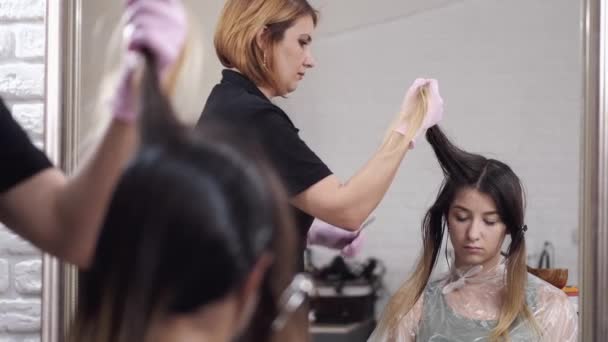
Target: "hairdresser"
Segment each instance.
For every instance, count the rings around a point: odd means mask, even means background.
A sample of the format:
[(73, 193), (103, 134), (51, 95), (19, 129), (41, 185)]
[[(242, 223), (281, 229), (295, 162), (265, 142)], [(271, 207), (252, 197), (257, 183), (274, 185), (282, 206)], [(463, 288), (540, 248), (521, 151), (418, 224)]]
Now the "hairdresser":
[[(406, 93), (396, 118), (376, 153), (347, 181), (340, 180), (300, 137), (298, 129), (284, 111), (272, 102), (273, 98), (286, 96), (296, 90), (299, 84), (315, 64), (311, 49), (319, 13), (305, 0), (227, 0), (216, 29), (214, 42), (217, 55), (224, 67), (221, 82), (213, 88), (198, 124), (203, 126), (208, 119), (218, 118), (232, 125), (255, 133), (287, 188), (299, 232), (313, 241), (318, 238), (331, 242), (333, 235), (351, 236), (341, 240), (345, 246), (358, 236), (358, 230), (383, 198), (394, 178), (401, 163), (417, 138), (427, 129), (440, 121), (443, 113), (442, 102), (436, 80), (417, 79)], [(417, 96), (423, 88), (428, 90), (428, 101), (423, 112), (419, 111)], [(315, 217), (330, 225), (313, 226), (309, 235), (309, 229)], [(345, 134), (342, 127), (335, 127), (336, 131)]]

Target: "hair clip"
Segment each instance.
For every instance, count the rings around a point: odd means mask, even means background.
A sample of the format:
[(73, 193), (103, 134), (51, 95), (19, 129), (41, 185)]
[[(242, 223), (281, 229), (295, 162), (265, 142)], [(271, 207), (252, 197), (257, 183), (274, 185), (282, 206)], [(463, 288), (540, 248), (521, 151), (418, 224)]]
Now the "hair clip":
[(527, 225), (524, 224), (521, 229), (523, 233), (527, 232), (528, 228)]
[(307, 298), (312, 296), (317, 292), (313, 281), (310, 275), (303, 273), (298, 273), (282, 294), (279, 301), (279, 314), (272, 324), (272, 328), (275, 330), (279, 330), (283, 328), (289, 317), (295, 311), (304, 303)]

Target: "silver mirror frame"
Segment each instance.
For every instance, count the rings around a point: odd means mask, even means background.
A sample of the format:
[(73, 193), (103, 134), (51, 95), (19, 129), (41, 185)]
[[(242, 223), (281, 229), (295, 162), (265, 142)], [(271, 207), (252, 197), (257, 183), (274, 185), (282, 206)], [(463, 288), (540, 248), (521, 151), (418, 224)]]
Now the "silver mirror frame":
[(608, 97), (606, 79), (608, 75), (607, 62), (607, 35), (608, 31), (607, 20), (608, 0), (583, 0), (582, 12), (583, 56), (584, 67), (583, 74), (583, 93), (584, 105), (583, 130), (581, 148), (582, 155), (581, 172), (580, 232), (579, 261), (581, 285), (580, 292), (580, 313), (581, 341), (598, 341), (608, 334), (608, 297), (605, 292), (608, 287), (608, 116), (606, 112)]
[[(46, 2), (46, 55), (45, 144), (46, 152), (57, 165), (68, 174), (72, 172), (77, 164), (79, 102), (81, 97), (79, 93), (80, 65), (81, 0), (55, 0)], [(45, 253), (43, 257), (42, 292), (42, 321), (41, 342), (57, 342), (66, 340), (70, 323), (73, 317), (76, 302), (77, 270), (71, 265), (64, 263)]]

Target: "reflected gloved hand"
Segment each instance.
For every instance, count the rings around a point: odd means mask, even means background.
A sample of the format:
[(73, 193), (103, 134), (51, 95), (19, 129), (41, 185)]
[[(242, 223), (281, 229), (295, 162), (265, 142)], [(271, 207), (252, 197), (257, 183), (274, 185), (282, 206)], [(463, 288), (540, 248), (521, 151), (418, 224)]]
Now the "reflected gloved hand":
[(116, 91), (113, 97), (112, 106), (112, 112), (115, 117), (125, 121), (135, 121), (137, 114), (133, 82), (135, 71), (139, 63), (139, 53), (146, 50), (153, 54), (157, 63), (158, 73), (161, 80), (165, 77), (170, 69), (180, 57), (185, 44), (187, 32), (187, 18), (185, 10), (180, 0), (128, 0), (126, 4), (125, 17), (124, 39), (127, 50), (121, 68), (121, 72)]
[(364, 229), (368, 224), (372, 222), (374, 218), (373, 217), (361, 226), (362, 227), (356, 231), (349, 231), (332, 225), (318, 219), (315, 219), (308, 233), (308, 244), (322, 246), (333, 249), (340, 249), (343, 256), (348, 257), (354, 257), (361, 251), (365, 238)]

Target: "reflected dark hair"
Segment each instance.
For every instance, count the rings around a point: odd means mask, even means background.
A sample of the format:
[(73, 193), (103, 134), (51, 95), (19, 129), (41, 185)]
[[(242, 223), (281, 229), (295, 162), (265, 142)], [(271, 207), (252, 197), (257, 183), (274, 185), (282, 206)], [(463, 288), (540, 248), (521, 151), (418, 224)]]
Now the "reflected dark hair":
[(425, 215), (422, 226), (423, 250), (413, 274), (397, 292), (387, 306), (380, 325), (390, 333), (395, 332), (400, 321), (411, 309), (421, 296), (435, 266), (439, 255), (448, 220), (449, 209), (458, 191), (465, 188), (472, 188), (492, 198), (496, 206), (497, 212), (511, 237), (506, 259), (506, 289), (503, 293), (503, 302), (498, 323), (489, 338), (494, 341), (508, 337), (508, 331), (517, 318), (523, 318), (531, 322), (535, 322), (525, 301), (525, 287), (527, 282), (526, 251), (523, 227), (524, 223), (525, 202), (523, 187), (518, 177), (509, 166), (498, 160), (467, 152), (454, 145), (437, 125), (427, 130), (426, 137), (431, 145), (444, 174), (444, 179), (435, 201)]
[(297, 239), (283, 190), (258, 148), (250, 143), (246, 145), (226, 127), (210, 123), (195, 131), (180, 124), (174, 115), (168, 100), (161, 90), (153, 58), (146, 53), (146, 66), (142, 83), (141, 106), (141, 147), (116, 186), (101, 232), (90, 269), (81, 272), (78, 308), (72, 336), (73, 341), (127, 342), (144, 340), (156, 318), (191, 313), (239, 288), (263, 253), (271, 252), (274, 262), (264, 279), (260, 306), (251, 327), (257, 332), (256, 340), (268, 340), (271, 332), (269, 318), (276, 316), (278, 297), (295, 273)]
[[(427, 131), (426, 137), (433, 149), (444, 174), (444, 180), (436, 200), (427, 213), (424, 220), (425, 232), (434, 237), (443, 237), (443, 227), (446, 222), (449, 208), (459, 190), (467, 187), (475, 189), (491, 197), (496, 205), (498, 214), (505, 225), (512, 240), (507, 253), (509, 257), (517, 253), (524, 242), (524, 237), (522, 229), (524, 222), (525, 203), (523, 187), (518, 177), (507, 164), (495, 159), (491, 159), (464, 151), (455, 146), (445, 135), (437, 125)], [(434, 259), (438, 258), (435, 254)]]

